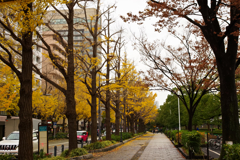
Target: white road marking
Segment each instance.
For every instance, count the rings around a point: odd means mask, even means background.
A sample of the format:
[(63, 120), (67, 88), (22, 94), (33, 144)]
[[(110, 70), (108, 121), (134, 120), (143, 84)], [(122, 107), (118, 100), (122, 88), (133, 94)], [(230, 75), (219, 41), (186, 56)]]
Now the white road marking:
[(208, 150), (218, 155), (221, 155), (219, 153), (214, 151), (210, 149)]

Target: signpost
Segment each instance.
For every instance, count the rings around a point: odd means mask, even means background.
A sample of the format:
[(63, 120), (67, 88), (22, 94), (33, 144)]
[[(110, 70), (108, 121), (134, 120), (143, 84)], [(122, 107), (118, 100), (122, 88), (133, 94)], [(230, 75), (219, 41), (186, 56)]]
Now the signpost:
[(55, 139), (57, 125), (57, 122), (53, 122), (53, 127), (54, 137)]
[(42, 150), (43, 148), (43, 152), (47, 153), (49, 152), (48, 143), (48, 126), (46, 125), (42, 125), (38, 124), (38, 152), (39, 154), (41, 149)]

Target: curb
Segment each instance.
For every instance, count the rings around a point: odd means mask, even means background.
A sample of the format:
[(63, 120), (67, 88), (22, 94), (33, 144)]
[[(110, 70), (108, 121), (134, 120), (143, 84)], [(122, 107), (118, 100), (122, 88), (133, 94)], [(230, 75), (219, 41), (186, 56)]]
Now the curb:
[(77, 160), (88, 159), (93, 158), (93, 155), (90, 153), (82, 156), (74, 157), (70, 158), (70, 160)]

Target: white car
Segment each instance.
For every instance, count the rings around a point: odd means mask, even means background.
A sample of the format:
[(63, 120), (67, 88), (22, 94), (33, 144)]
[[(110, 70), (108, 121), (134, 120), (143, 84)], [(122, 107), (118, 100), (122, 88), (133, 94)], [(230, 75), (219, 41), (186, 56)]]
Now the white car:
[[(18, 155), (19, 138), (19, 131), (13, 131), (7, 138), (3, 137), (2, 139), (4, 140), (0, 141), (0, 154), (5, 154), (5, 153), (14, 155)], [(33, 132), (33, 152), (38, 152), (38, 132), (39, 131), (35, 130)]]

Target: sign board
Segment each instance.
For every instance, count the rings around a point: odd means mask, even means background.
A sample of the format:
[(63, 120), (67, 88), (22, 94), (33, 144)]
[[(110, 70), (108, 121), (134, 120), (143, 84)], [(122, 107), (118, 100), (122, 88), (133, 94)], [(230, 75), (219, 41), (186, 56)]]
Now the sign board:
[(53, 122), (53, 128), (57, 128), (57, 122)]
[(47, 122), (48, 126), (52, 126), (52, 121), (51, 120), (47, 120)]
[(39, 125), (38, 128), (39, 133), (38, 134), (38, 151), (40, 154), (40, 150), (43, 150), (43, 152), (48, 153), (48, 126), (46, 125)]

